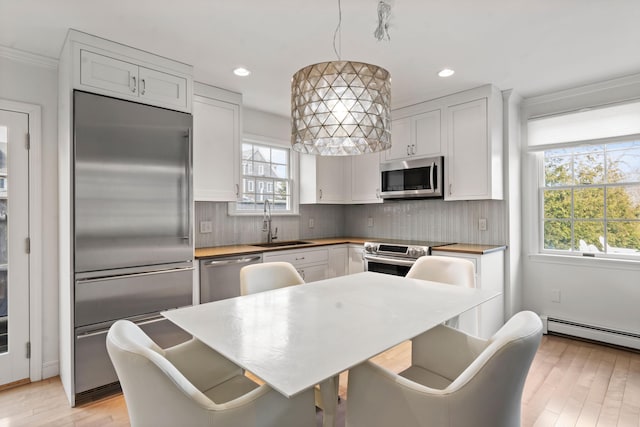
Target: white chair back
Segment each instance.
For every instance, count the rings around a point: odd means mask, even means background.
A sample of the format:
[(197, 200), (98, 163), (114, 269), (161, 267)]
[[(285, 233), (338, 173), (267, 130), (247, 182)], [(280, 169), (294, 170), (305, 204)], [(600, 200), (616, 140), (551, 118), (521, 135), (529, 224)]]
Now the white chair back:
[(452, 257), (438, 256), (425, 256), (418, 258), (405, 277), (440, 282), (455, 285), (469, 287), (475, 287), (475, 268), (473, 262), (465, 259)]
[(268, 263), (254, 264), (243, 267), (240, 271), (240, 277), (241, 295), (246, 295), (295, 285), (304, 284), (304, 280), (293, 266), (287, 262), (266, 262)]
[(526, 377), (540, 342), (542, 333), (542, 322), (536, 314), (531, 312), (521, 312), (513, 316), (490, 340), (482, 340), (443, 325), (438, 326), (413, 339), (412, 366), (401, 374), (396, 374), (368, 361), (349, 370), (347, 420), (346, 427), (384, 427), (392, 425), (407, 427), (436, 427), (440, 426), (459, 427), (477, 426), (508, 427), (520, 426), (520, 417), (522, 393)]
[(194, 426), (252, 426), (256, 427), (285, 426), (289, 427), (314, 426), (315, 414), (312, 390), (304, 392), (292, 399), (288, 399), (266, 385), (259, 386), (244, 376), (241, 369), (219, 354), (195, 339), (171, 348), (161, 349), (133, 322), (120, 320), (113, 324), (107, 335), (107, 349), (122, 387), (131, 423), (133, 427)]

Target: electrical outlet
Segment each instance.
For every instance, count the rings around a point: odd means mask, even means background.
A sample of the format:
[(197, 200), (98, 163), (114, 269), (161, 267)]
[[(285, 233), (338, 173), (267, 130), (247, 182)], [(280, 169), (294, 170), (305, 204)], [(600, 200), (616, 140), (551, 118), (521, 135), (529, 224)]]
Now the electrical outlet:
[(212, 221), (201, 221), (200, 224), (200, 233), (210, 233), (213, 231), (212, 228)]
[(487, 219), (485, 218), (479, 218), (478, 223), (478, 227), (480, 231), (486, 231), (487, 229)]
[(562, 302), (561, 301), (561, 294), (559, 289), (552, 289), (551, 292), (551, 302), (558, 303)]
[(369, 227), (373, 227), (374, 222), (372, 217), (368, 217), (367, 222), (367, 226)]
[(310, 228), (314, 228), (314, 218), (309, 218), (309, 220), (308, 227)]

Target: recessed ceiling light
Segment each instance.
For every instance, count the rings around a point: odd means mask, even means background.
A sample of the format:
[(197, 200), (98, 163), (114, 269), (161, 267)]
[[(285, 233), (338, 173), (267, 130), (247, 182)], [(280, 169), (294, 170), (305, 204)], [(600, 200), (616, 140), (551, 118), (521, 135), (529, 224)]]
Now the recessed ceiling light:
[(251, 74), (251, 71), (243, 67), (238, 67), (233, 70), (233, 73), (238, 76), (245, 77)]
[(438, 71), (438, 76), (443, 77), (447, 77), (452, 76), (455, 72), (455, 71), (451, 69), (445, 68), (446, 69), (442, 69), (439, 73)]

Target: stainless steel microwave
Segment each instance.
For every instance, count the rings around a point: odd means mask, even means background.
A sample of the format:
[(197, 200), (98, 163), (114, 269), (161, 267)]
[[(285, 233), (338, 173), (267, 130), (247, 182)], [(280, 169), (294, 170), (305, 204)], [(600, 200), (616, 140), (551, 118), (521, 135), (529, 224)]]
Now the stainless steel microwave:
[(381, 198), (386, 199), (427, 198), (443, 198), (443, 181), (444, 157), (439, 157), (412, 159), (382, 163), (380, 167), (381, 173)]

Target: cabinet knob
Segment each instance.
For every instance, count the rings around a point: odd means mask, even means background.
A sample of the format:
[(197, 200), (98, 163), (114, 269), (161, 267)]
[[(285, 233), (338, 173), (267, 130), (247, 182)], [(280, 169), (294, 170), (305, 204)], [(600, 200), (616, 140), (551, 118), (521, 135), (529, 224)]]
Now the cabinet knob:
[(452, 184), (449, 184), (449, 195), (453, 194), (452, 193)]
[(132, 85), (130, 87), (131, 91), (134, 93), (136, 92), (136, 88), (137, 84), (136, 77), (134, 76), (133, 75), (131, 79), (132, 81)]
[(319, 196), (320, 200), (322, 200), (323, 194), (322, 189), (320, 189), (319, 192)]
[(239, 184), (235, 184), (235, 192), (236, 196), (239, 196)]
[(141, 95), (144, 95), (146, 91), (146, 83), (145, 79), (141, 79), (140, 83), (141, 87), (140, 92)]
[(416, 148), (415, 144), (412, 144), (411, 147), (411, 154), (414, 155), (416, 154)]
[(410, 152), (410, 145), (407, 145), (407, 155), (408, 155), (412, 154)]

